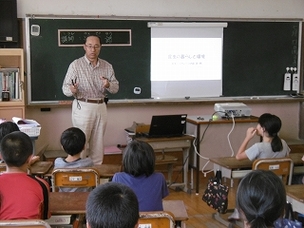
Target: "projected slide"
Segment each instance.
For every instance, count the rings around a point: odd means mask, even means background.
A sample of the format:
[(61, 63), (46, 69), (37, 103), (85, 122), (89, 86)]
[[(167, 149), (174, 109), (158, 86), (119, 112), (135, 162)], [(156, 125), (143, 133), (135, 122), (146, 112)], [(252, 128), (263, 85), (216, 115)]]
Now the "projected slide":
[(210, 97), (222, 95), (222, 60), (223, 38), (223, 25), (219, 26), (209, 26), (202, 26), (192, 23), (177, 23), (166, 26), (164, 22), (161, 26), (151, 26), (151, 93), (153, 98), (173, 98), (196, 97)]

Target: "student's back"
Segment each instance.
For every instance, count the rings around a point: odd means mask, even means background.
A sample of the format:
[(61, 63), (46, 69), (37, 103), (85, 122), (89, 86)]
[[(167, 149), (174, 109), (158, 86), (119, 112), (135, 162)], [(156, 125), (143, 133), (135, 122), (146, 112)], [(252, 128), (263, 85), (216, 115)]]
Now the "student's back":
[[(56, 158), (54, 162), (54, 168), (80, 168), (91, 167), (93, 166), (93, 162), (91, 158), (87, 158), (81, 159), (81, 153), (85, 147), (86, 137), (84, 133), (81, 129), (74, 127), (72, 127), (67, 129), (62, 133), (61, 137), (60, 142), (63, 148), (68, 155), (66, 158)], [(59, 191), (62, 192), (81, 192), (90, 191), (93, 189), (91, 188), (60, 188)]]
[(163, 174), (154, 172), (155, 164), (155, 156), (153, 148), (147, 143), (142, 141), (137, 141), (135, 140), (128, 144), (128, 145), (124, 151), (123, 160), (123, 164), (124, 172), (117, 173), (113, 176), (112, 181), (124, 184), (130, 187), (135, 193), (139, 202), (139, 211), (159, 211), (163, 210), (162, 199), (166, 197), (169, 193), (165, 178)]
[[(49, 186), (46, 181), (38, 178), (37, 179), (27, 175), (27, 167), (29, 166), (32, 155), (33, 148), (31, 140), (25, 133), (16, 131), (5, 136), (2, 140), (0, 149), (2, 157), (6, 164), (6, 172), (0, 175), (0, 219), (37, 219), (49, 217), (49, 214), (42, 216), (43, 211), (48, 211), (47, 205), (48, 199)], [(43, 189), (46, 189), (45, 193)]]
[[(2, 173), (0, 176), (0, 199), (1, 203), (0, 210), (0, 219), (4, 220), (13, 219), (38, 219), (42, 218), (43, 205), (44, 205), (43, 191), (38, 181), (30, 177), (25, 173)], [(48, 184), (44, 180), (40, 179), (47, 187)]]

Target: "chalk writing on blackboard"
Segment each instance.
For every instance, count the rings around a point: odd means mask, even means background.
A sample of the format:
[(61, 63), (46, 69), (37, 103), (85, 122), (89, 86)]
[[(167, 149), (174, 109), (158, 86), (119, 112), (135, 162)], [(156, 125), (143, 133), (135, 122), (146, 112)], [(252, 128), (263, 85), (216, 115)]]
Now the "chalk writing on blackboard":
[(96, 29), (92, 30), (86, 29), (58, 29), (58, 46), (61, 47), (71, 47), (82, 46), (84, 43), (87, 36), (92, 35), (96, 35), (100, 37), (102, 42), (103, 47), (104, 46), (131, 46), (131, 29)]

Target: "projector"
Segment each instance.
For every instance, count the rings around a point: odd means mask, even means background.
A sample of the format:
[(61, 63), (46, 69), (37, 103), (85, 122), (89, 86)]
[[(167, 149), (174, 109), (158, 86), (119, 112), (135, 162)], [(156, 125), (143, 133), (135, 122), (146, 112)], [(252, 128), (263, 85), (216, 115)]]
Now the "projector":
[(215, 111), (219, 113), (217, 114), (222, 117), (232, 117), (233, 114), (233, 117), (249, 117), (251, 114), (251, 108), (250, 108), (246, 105), (243, 103), (215, 103), (214, 108)]

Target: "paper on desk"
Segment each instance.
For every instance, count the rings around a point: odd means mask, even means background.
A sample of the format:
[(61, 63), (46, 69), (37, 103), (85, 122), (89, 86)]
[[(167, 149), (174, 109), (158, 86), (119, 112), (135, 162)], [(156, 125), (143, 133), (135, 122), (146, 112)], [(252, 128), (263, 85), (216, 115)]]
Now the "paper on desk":
[(13, 117), (12, 120), (14, 122), (19, 126), (20, 125), (30, 127), (40, 127), (40, 125), (37, 121), (30, 119), (24, 119), (17, 117)]

